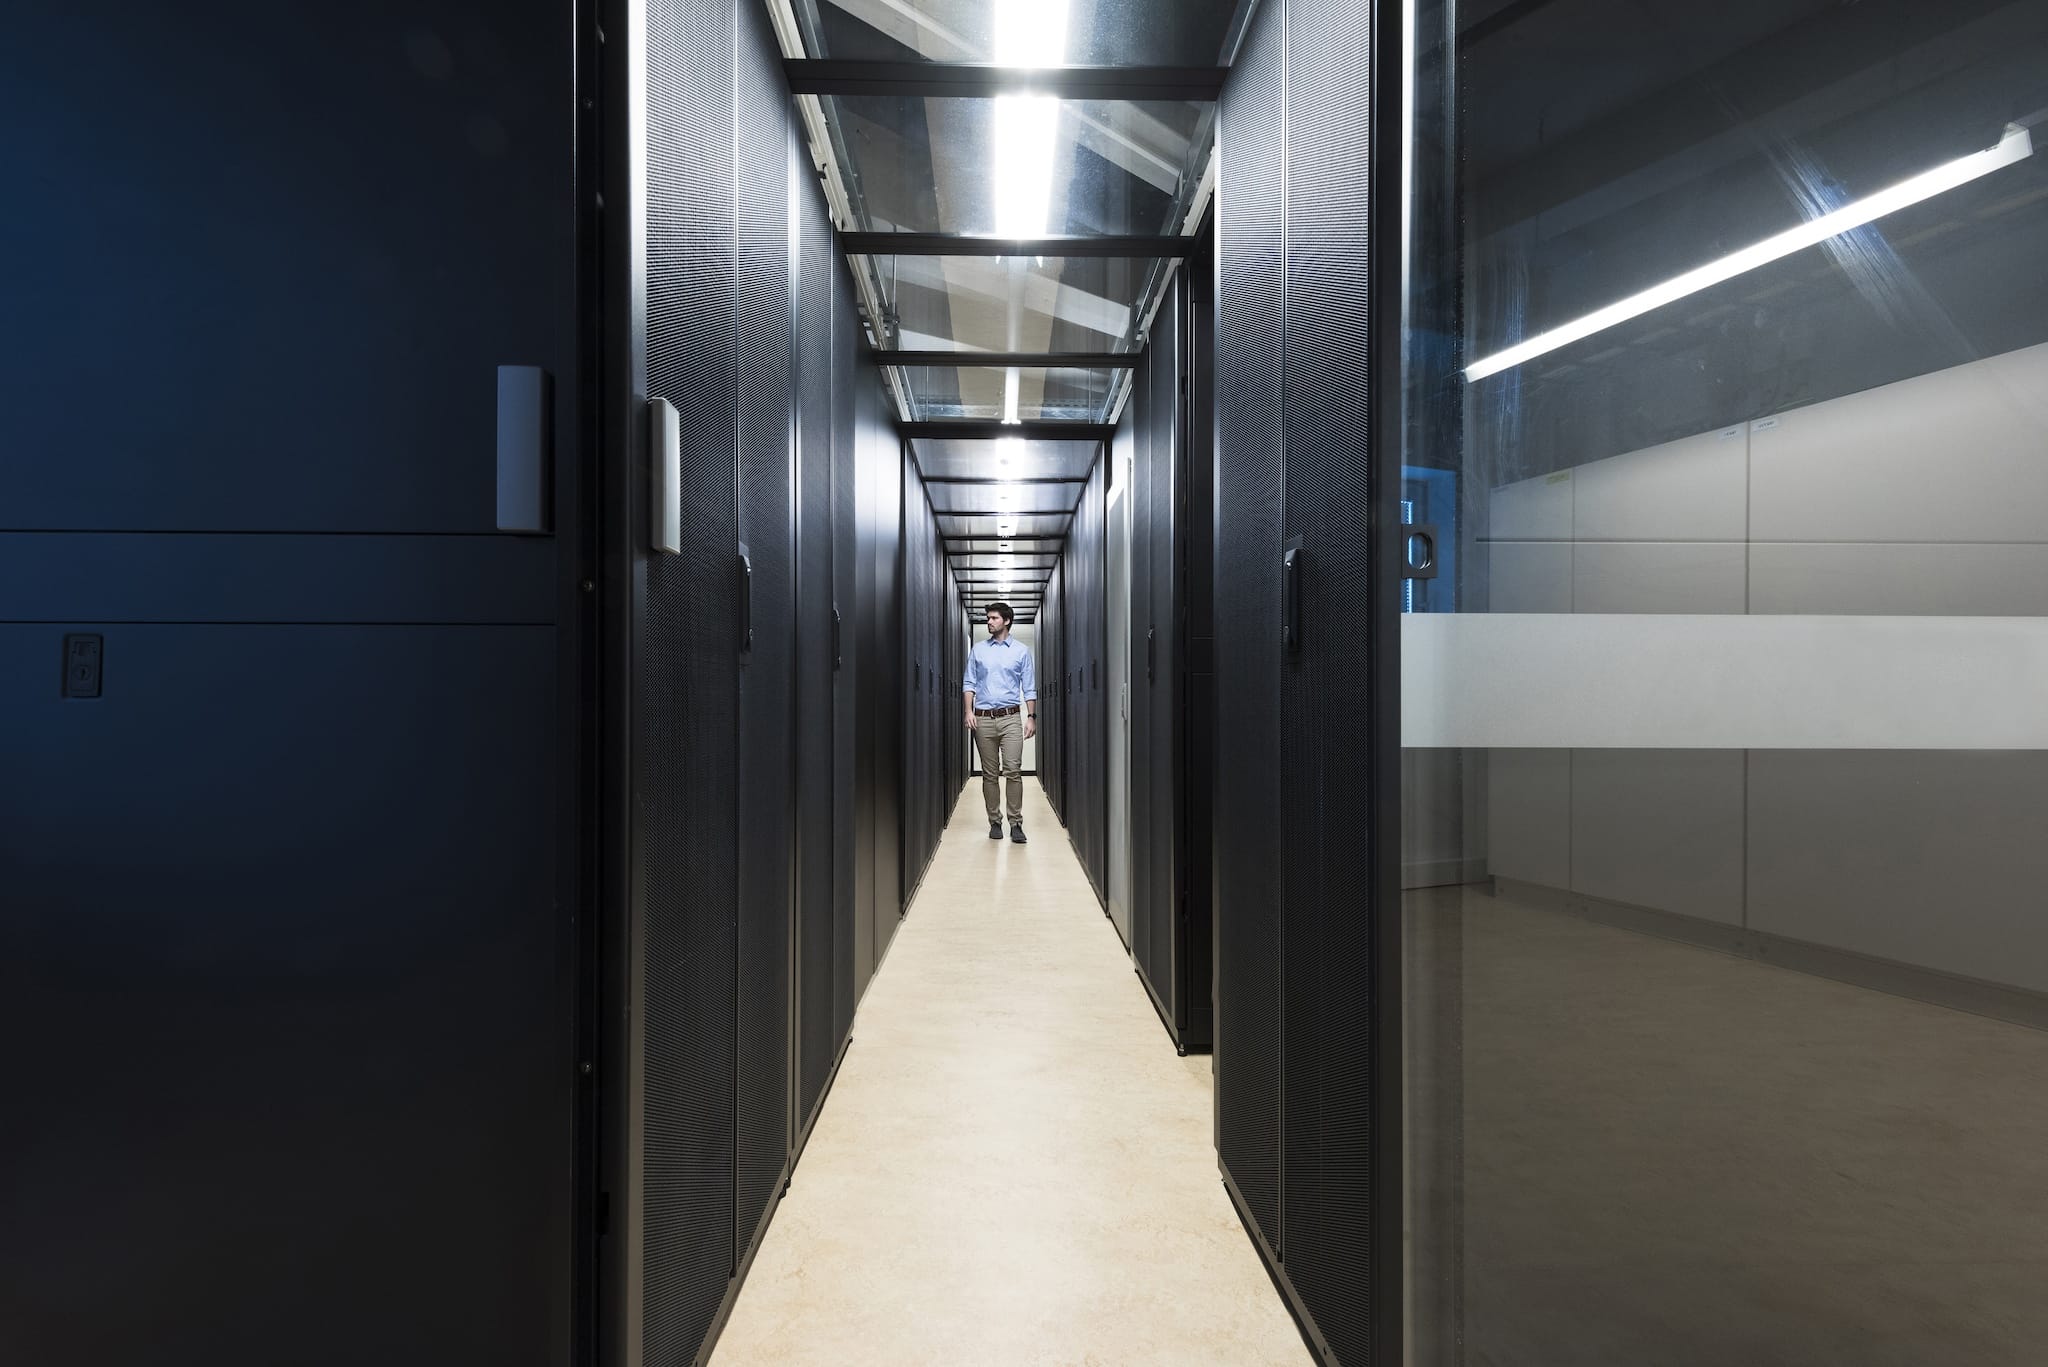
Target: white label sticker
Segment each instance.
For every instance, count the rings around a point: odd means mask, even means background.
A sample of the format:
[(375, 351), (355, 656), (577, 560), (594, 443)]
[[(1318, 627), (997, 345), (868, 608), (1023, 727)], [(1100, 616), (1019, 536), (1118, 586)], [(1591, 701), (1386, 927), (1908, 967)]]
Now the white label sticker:
[(1751, 423), (1751, 431), (1756, 432), (1764, 432), (1773, 430), (1781, 426), (1781, 418), (1777, 417), (1764, 418)]

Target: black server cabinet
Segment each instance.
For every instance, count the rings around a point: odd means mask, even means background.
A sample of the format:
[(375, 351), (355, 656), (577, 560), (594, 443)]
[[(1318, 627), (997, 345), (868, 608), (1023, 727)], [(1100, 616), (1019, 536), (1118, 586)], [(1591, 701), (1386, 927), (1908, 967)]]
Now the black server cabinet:
[[(606, 1351), (628, 1361), (698, 1362), (708, 1353), (787, 1181), (799, 1141), (814, 1120), (850, 1023), (855, 946), (837, 890), (837, 793), (858, 780), (836, 732), (848, 685), (831, 629), (840, 545), (858, 539), (856, 491), (836, 486), (854, 451), (840, 454), (838, 377), (844, 283), (765, 10), (747, 0), (711, 6), (656, 0), (646, 10), (646, 44), (606, 47), (613, 89), (633, 89), (631, 63), (644, 61), (645, 109), (622, 110), (612, 251), (616, 351), (643, 358), (613, 397), (622, 414), (657, 396), (675, 406), (680, 452), (678, 552), (651, 549), (653, 471), (644, 431), (621, 433), (609, 535), (623, 552), (607, 565), (606, 596), (624, 607), (609, 623), (623, 684), (606, 751), (631, 777), (608, 817), (629, 876), (620, 914), (605, 933), (625, 954), (605, 1028), (605, 1187), (610, 1213), (602, 1258)], [(644, 139), (645, 183), (632, 177), (634, 137)]]
[(1228, 150), (1219, 192), (1216, 392), (1215, 676), (1218, 716), (1214, 813), (1217, 1142), (1227, 1186), (1319, 1357), (1333, 1363), (1399, 1362), (1401, 1322), (1397, 939), (1399, 915), (1396, 822), (1398, 567), (1392, 563), (1392, 487), (1382, 495), (1372, 462), (1391, 450), (1375, 385), (1395, 393), (1399, 320), (1373, 311), (1398, 296), (1381, 282), (1397, 268), (1397, 229), (1368, 231), (1398, 212), (1398, 93), (1374, 77), (1397, 66), (1393, 8), (1316, 0), (1269, 0), (1257, 9), (1219, 108), (1219, 142)]
[(1197, 480), (1197, 409), (1206, 419), (1207, 399), (1194, 384), (1196, 299), (1207, 293), (1208, 265), (1199, 252), (1175, 278), (1155, 319), (1124, 416), (1131, 438), (1131, 804), (1133, 957), (1167, 1028), (1182, 1052), (1205, 1051), (1211, 1045), (1211, 934), (1207, 810), (1209, 745), (1213, 716), (1206, 667), (1199, 677), (1192, 627), (1206, 624), (1211, 506), (1208, 475)]
[(845, 671), (836, 571), (839, 535), (835, 452), (851, 443), (840, 438), (836, 415), (841, 374), (836, 313), (845, 288), (822, 186), (812, 171), (807, 149), (797, 141), (789, 162), (799, 239), (797, 343), (798, 348), (795, 650), (797, 818), (795, 849), (797, 888), (795, 995), (797, 1004), (796, 1123), (800, 1145), (824, 1095), (851, 1017), (851, 998), (841, 1001), (840, 966), (851, 967), (850, 910), (842, 934), (839, 891), (852, 889), (851, 869), (841, 877), (840, 819), (851, 821), (850, 767), (841, 767), (838, 737), (842, 698), (851, 702)]
[(1040, 730), (1038, 738), (1038, 763), (1041, 785), (1056, 817), (1065, 825), (1064, 760), (1068, 702), (1064, 661), (1063, 570), (1057, 561), (1049, 573), (1037, 622), (1038, 657), (1037, 668), (1040, 696)]
[[(862, 890), (873, 896), (863, 835), (871, 829), (874, 813), (863, 810), (861, 759), (860, 671), (868, 665), (861, 653), (859, 550), (860, 546), (859, 387), (872, 380), (861, 360), (866, 341), (850, 276), (834, 250), (827, 252), (832, 286), (830, 361), (832, 379), (830, 471), (831, 541), (832, 768), (830, 893), (834, 951), (832, 959), (832, 1039), (842, 1041), (848, 1038), (860, 990)], [(805, 605), (805, 624), (815, 631), (821, 603)]]
[(245, 0), (11, 7), (0, 62), (9, 320), (0, 458), (0, 1018), (13, 1042), (0, 1158), (0, 1335), (8, 1361), (62, 1367), (138, 1362), (355, 1364), (391, 1356), (545, 1365), (567, 1360), (574, 1342), (577, 937), (587, 888), (580, 843), (581, 578), (589, 420), (578, 140), (587, 136), (576, 11), (552, 1), (280, 6)]
[[(628, 1116), (607, 1113), (609, 1186), (617, 1206), (607, 1253), (607, 1302), (624, 1360), (690, 1362), (698, 1358), (722, 1312), (740, 1256), (735, 1218), (738, 886), (739, 675), (744, 636), (737, 489), (738, 319), (734, 161), (736, 3), (704, 8), (679, 0), (650, 0), (646, 13), (645, 202), (615, 220), (627, 240), (613, 245), (613, 258), (632, 259), (644, 239), (644, 377), (616, 406), (658, 396), (676, 408), (680, 451), (680, 554), (638, 553), (624, 588), (631, 615), (620, 631), (631, 696), (615, 744), (631, 757), (632, 788), (613, 820), (627, 842), (630, 898), (614, 934), (628, 942), (622, 1010), (609, 1009), (608, 1094), (623, 1097)], [(627, 478), (617, 537), (641, 548), (653, 515), (647, 479)], [(621, 350), (641, 340), (627, 317)], [(689, 251), (650, 249), (665, 243), (689, 243)], [(607, 53), (619, 62), (632, 58), (623, 45)]]
[(857, 893), (867, 898), (865, 942), (856, 956), (859, 989), (864, 992), (897, 929), (905, 905), (903, 847), (908, 816), (904, 762), (905, 698), (911, 679), (904, 643), (905, 618), (901, 572), (904, 536), (903, 459), (891, 412), (892, 401), (871, 370), (856, 390), (856, 477), (859, 485), (858, 624), (860, 647), (857, 703), (860, 719), (860, 818), (868, 821), (867, 838), (858, 847), (867, 857), (870, 876), (857, 880)]
[(790, 1152), (792, 931), (794, 881), (795, 565), (792, 471), (794, 370), (795, 218), (791, 211), (792, 108), (778, 66), (761, 59), (760, 48), (774, 49), (758, 7), (742, 4), (737, 149), (739, 528), (744, 613), (739, 720), (738, 978), (739, 996), (736, 1144), (737, 1237), (744, 1252), (762, 1231), (783, 1180)]
[(1073, 846), (1099, 900), (1104, 897), (1107, 884), (1107, 708), (1110, 704), (1103, 667), (1106, 650), (1106, 460), (1098, 458), (1080, 496), (1060, 563), (1062, 607), (1061, 665), (1064, 694), (1062, 773), (1063, 814)]
[(937, 517), (907, 445), (899, 455), (902, 493), (904, 632), (902, 648), (909, 689), (901, 704), (904, 723), (903, 767), (906, 815), (902, 842), (906, 908), (928, 868), (959, 788), (952, 775), (958, 741), (950, 732), (959, 728), (960, 677), (947, 622), (957, 620), (958, 593), (946, 570)]

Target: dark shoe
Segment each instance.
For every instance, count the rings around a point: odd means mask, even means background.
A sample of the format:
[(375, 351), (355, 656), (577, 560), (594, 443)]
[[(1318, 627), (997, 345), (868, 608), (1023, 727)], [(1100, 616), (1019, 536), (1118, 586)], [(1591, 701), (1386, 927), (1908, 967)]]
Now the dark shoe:
[(1022, 844), (1028, 843), (1023, 827), (1020, 823), (1011, 825), (1010, 840), (1015, 843)]
[(992, 840), (1001, 840), (1003, 836), (1002, 826), (1000, 821), (991, 821), (989, 831), (989, 838)]

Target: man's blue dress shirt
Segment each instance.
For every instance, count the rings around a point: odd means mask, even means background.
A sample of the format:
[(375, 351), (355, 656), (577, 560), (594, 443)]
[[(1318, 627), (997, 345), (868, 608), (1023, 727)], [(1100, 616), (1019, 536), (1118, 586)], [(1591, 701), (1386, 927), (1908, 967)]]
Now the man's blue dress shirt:
[(1001, 641), (986, 638), (974, 645), (967, 663), (962, 688), (975, 694), (974, 706), (978, 709), (1005, 708), (1037, 699), (1033, 658), (1029, 648), (1012, 638)]

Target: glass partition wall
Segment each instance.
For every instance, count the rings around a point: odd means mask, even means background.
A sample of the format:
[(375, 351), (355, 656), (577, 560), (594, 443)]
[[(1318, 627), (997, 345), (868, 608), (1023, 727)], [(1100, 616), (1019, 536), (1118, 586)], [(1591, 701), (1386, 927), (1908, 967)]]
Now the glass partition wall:
[(1577, 1366), (2038, 1363), (2048, 1334), (2048, 517), (2048, 4), (2021, 2), (1411, 0), (1403, 519), (1415, 524), (1402, 644), (1410, 1356), (1414, 1362)]

